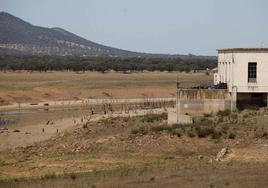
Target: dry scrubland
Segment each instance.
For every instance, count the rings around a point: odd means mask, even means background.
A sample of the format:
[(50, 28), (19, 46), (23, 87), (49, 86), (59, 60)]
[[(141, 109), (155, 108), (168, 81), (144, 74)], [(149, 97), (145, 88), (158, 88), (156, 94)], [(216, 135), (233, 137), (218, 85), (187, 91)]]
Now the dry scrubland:
[(84, 98), (107, 98), (107, 93), (113, 97), (118, 98), (137, 98), (144, 97), (145, 95), (153, 97), (170, 97), (174, 96), (177, 76), (182, 84), (183, 85), (207, 84), (212, 82), (212, 76), (207, 76), (203, 73), (188, 74), (180, 73), (161, 73), (159, 72), (122, 74), (124, 73), (105, 73), (105, 74), (93, 72), (78, 73), (72, 72), (51, 72), (43, 73), (35, 72), (31, 73), (27, 72), (0, 72), (0, 105), (4, 105), (12, 103), (18, 103), (46, 101), (61, 100), (74, 100)]
[[(93, 122), (89, 121), (79, 124), (72, 129), (61, 133), (49, 140), (16, 149), (12, 151), (2, 151), (0, 161), (0, 186), (5, 187), (120, 187), (223, 187), (266, 187), (268, 183), (268, 125), (267, 109), (254, 109), (230, 114), (229, 110), (216, 114), (205, 114), (192, 125), (166, 125), (166, 114), (144, 116), (129, 118), (110, 118)], [(218, 161), (215, 160), (218, 152), (223, 148), (228, 148), (228, 152)]]

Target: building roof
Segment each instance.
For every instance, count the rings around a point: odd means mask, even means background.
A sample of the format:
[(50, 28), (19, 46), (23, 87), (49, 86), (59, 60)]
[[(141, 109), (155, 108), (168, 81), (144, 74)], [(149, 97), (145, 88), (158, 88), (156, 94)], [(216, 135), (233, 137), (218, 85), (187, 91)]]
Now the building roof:
[(224, 48), (220, 49), (217, 49), (218, 52), (233, 52), (238, 51), (247, 52), (251, 51), (256, 52), (256, 51), (258, 52), (263, 51), (267, 51), (268, 53), (268, 48)]

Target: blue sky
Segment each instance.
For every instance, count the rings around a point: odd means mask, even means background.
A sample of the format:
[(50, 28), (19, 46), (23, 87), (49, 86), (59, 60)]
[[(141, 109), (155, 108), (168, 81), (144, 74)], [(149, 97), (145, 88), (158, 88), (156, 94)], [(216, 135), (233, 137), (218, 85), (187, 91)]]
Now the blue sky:
[(191, 53), (199, 55), (216, 55), (216, 48), (233, 47), (268, 47), (268, 0), (172, 0), (0, 0), (0, 10), (8, 12), (25, 20), (33, 24), (48, 27), (60, 27), (83, 37), (89, 40), (110, 46), (133, 51), (156, 53), (186, 54)]

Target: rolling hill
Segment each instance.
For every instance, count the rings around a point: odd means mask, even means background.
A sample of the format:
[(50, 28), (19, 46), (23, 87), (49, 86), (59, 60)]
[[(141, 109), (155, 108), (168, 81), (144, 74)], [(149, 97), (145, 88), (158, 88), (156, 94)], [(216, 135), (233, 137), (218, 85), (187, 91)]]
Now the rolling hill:
[(162, 58), (169, 57), (191, 58), (195, 57), (208, 58), (212, 58), (207, 56), (179, 55), (157, 54), (153, 54), (133, 52), (110, 47), (95, 43), (78, 36), (61, 28), (47, 28), (43, 27), (35, 26), (23, 20), (8, 13), (4, 12), (0, 12), (0, 55), (46, 55), (69, 56), (80, 56), (103, 57), (153, 57)]

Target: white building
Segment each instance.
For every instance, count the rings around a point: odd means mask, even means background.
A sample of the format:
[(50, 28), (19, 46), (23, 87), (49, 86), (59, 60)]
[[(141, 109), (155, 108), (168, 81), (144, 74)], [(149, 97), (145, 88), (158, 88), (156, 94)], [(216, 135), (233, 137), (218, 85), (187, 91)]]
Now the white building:
[(233, 98), (237, 101), (236, 105), (255, 104), (265, 106), (267, 105), (268, 81), (268, 48), (231, 48), (227, 49), (218, 49), (218, 74), (213, 77), (218, 80), (213, 80), (217, 83), (226, 83), (228, 91), (232, 94)]

